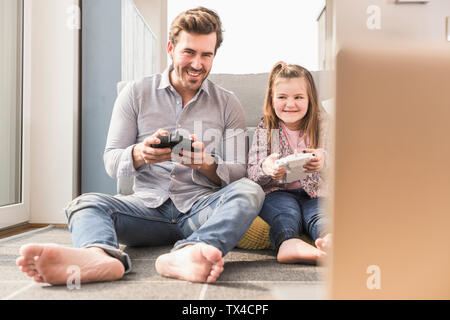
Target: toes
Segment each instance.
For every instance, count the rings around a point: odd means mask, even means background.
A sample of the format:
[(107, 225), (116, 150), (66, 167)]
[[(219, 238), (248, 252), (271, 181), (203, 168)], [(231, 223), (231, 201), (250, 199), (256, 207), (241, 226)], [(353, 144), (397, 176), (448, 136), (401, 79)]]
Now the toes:
[(208, 275), (216, 278), (220, 275), (221, 271), (219, 270), (211, 270), (210, 274)]
[(30, 271), (36, 271), (36, 267), (33, 265), (26, 265), (24, 266), (20, 266), (19, 268), (22, 272), (26, 273)]
[(34, 258), (34, 257), (30, 259), (23, 256), (21, 256), (16, 259), (16, 265), (19, 266), (24, 266), (33, 265), (35, 261)]
[(36, 257), (39, 257), (42, 253), (44, 249), (44, 247), (40, 245), (32, 244), (28, 244), (22, 246), (19, 251), (22, 256), (23, 256), (25, 260), (33, 260), (31, 259), (37, 260)]
[(32, 278), (38, 275), (38, 272), (34, 270), (29, 270), (31, 271), (26, 272), (27, 276)]
[(21, 256), (16, 259), (16, 264), (17, 266), (21, 266), (26, 264), (26, 260), (25, 257)]
[(211, 272), (211, 274), (207, 277), (207, 281), (205, 282), (213, 282), (217, 280), (220, 275), (220, 273)]
[(323, 239), (318, 239), (316, 243), (316, 247), (320, 250), (325, 251), (329, 249), (329, 245), (328, 242)]
[(218, 262), (214, 264), (215, 266), (222, 267), (224, 266), (224, 260), (222, 257)]
[(316, 255), (318, 259), (322, 259), (326, 257), (327, 255), (327, 253), (321, 250), (318, 250), (317, 254)]
[(323, 239), (322, 238), (318, 238), (315, 242), (315, 246), (318, 248), (321, 248), (323, 243)]
[(211, 283), (216, 281), (219, 275), (214, 274), (210, 274), (207, 278), (206, 281), (207, 283)]
[(43, 278), (39, 275), (35, 275), (33, 278), (33, 280), (36, 282), (40, 282), (38, 283), (44, 282)]
[(206, 281), (208, 283), (216, 281), (217, 279), (223, 271), (224, 269), (222, 265), (213, 265), (211, 269), (210, 273), (207, 278)]
[(219, 274), (224, 270), (223, 265), (215, 265), (212, 267), (212, 271), (215, 272), (219, 273)]
[(201, 243), (201, 246), (202, 254), (210, 263), (214, 264), (223, 263), (222, 253), (220, 250), (213, 246), (206, 244)]
[(210, 283), (216, 281), (219, 276), (222, 272), (223, 270), (223, 266), (217, 265), (204, 265), (203, 270), (198, 276), (198, 278), (196, 278), (195, 282), (200, 282), (204, 283), (205, 282)]

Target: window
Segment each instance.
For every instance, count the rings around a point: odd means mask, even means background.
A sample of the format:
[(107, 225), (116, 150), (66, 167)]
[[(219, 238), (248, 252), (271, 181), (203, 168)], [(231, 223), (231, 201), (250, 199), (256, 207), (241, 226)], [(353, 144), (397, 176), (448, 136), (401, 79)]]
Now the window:
[(0, 207), (15, 204), (21, 202), (22, 148), (22, 2), (15, 0), (0, 0), (0, 110)]
[[(24, 28), (24, 21), (30, 21), (30, 0), (25, 0), (28, 5), (24, 6), (24, 0), (0, 0), (0, 230), (20, 224), (29, 220), (29, 151), (29, 130), (30, 126), (29, 117), (29, 94), (22, 94), (29, 91), (29, 83), (22, 80), (29, 78), (29, 61), (26, 68), (23, 67), (24, 47), (29, 47), (30, 29), (30, 23), (26, 23)], [(24, 77), (23, 70), (27, 70)]]

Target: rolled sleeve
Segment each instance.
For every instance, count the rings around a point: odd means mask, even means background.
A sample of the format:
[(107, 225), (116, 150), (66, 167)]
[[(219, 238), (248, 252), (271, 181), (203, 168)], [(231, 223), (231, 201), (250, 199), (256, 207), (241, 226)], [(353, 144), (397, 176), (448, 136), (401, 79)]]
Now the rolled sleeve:
[(137, 176), (141, 171), (147, 169), (149, 165), (143, 165), (137, 171), (134, 167), (132, 151), (136, 143), (137, 127), (137, 116), (138, 112), (134, 104), (133, 87), (133, 83), (129, 83), (120, 93), (116, 101), (114, 106), (108, 133), (107, 141), (104, 153), (104, 163), (106, 171), (112, 178), (133, 177)]
[(218, 164), (217, 173), (222, 182), (222, 186), (225, 186), (238, 180), (246, 176), (246, 156), (245, 148), (246, 130), (245, 115), (242, 105), (234, 94), (230, 94), (225, 112), (225, 120), (226, 124), (222, 142), (223, 148), (224, 146), (222, 155), (218, 154), (213, 155), (216, 159), (216, 163)]
[(262, 165), (264, 161), (268, 156), (267, 147), (267, 137), (266, 130), (262, 123), (260, 123), (254, 132), (253, 143), (249, 153), (249, 158), (247, 172), (249, 179), (257, 183), (262, 186), (267, 184), (272, 181), (271, 177), (265, 174), (262, 169)]
[(227, 163), (217, 155), (214, 156), (218, 165), (216, 172), (222, 182), (222, 186), (225, 186), (244, 177), (245, 177), (246, 172), (245, 168), (245, 164), (235, 163)]
[(255, 171), (254, 169), (251, 181), (252, 180), (259, 184), (259, 185), (263, 186), (271, 182), (273, 180), (272, 179), (269, 175), (265, 174), (263, 170), (262, 169), (262, 165), (265, 160), (266, 159), (260, 159), (255, 167)]
[(141, 172), (150, 168), (151, 167), (147, 164), (143, 165), (137, 169), (134, 167), (133, 154), (132, 156), (133, 150), (133, 149), (135, 145), (132, 145), (123, 150), (118, 163), (117, 174), (117, 178), (128, 177), (133, 177), (137, 176)]
[(216, 174), (220, 178), (221, 182), (221, 186), (217, 185), (211, 181), (197, 170), (192, 170), (192, 179), (194, 183), (208, 187), (214, 188), (218, 188), (226, 186), (233, 182), (245, 177), (245, 164), (241, 164), (225, 163), (221, 157), (217, 155), (212, 155), (215, 159), (217, 165)]

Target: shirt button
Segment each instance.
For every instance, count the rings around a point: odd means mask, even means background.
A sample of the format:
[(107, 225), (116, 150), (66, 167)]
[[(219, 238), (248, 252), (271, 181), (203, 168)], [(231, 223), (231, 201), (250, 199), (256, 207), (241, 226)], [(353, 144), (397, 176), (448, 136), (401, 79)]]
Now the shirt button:
[(181, 124), (178, 124), (177, 127), (180, 128), (181, 128)]
[(175, 178), (175, 175), (173, 174), (170, 176), (173, 178)]

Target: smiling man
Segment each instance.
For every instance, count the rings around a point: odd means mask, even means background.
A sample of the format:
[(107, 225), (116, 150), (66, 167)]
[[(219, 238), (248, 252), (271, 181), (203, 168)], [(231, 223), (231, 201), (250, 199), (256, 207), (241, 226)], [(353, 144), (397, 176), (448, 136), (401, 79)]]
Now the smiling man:
[(204, 80), (207, 78), (211, 69), (215, 53), (215, 44), (217, 41), (217, 34), (213, 33), (205, 35), (197, 34), (192, 34), (182, 30), (178, 35), (178, 39), (174, 40), (177, 44), (175, 48), (175, 42), (170, 41), (168, 45), (168, 51), (173, 63), (173, 69), (170, 74), (170, 79), (172, 84), (180, 95), (186, 99), (183, 103), (192, 99), (199, 89)]
[[(131, 261), (128, 255), (119, 248), (119, 243), (129, 246), (156, 246), (174, 244), (172, 251), (158, 257), (154, 266), (160, 275), (194, 282), (215, 282), (223, 270), (224, 262), (223, 258), (241, 239), (262, 207), (264, 193), (259, 185), (245, 178), (246, 166), (239, 154), (225, 151), (227, 147), (245, 138), (245, 122), (243, 108), (234, 94), (216, 85), (207, 79), (217, 50), (222, 42), (221, 23), (217, 13), (200, 6), (182, 13), (172, 22), (167, 50), (173, 62), (164, 72), (132, 82), (123, 89), (116, 101), (111, 120), (104, 156), (106, 170), (112, 178), (135, 177), (134, 194), (113, 196), (97, 193), (84, 194), (72, 201), (65, 209), (74, 248), (53, 245), (29, 244), (22, 247), (17, 262), (21, 270), (36, 281), (54, 284), (66, 284), (70, 267), (79, 266), (81, 283), (116, 280), (131, 270)], [(156, 137), (177, 131), (191, 138), (195, 152), (183, 150), (175, 153), (169, 148), (157, 148), (162, 141)], [(211, 139), (211, 132), (219, 133)]]

